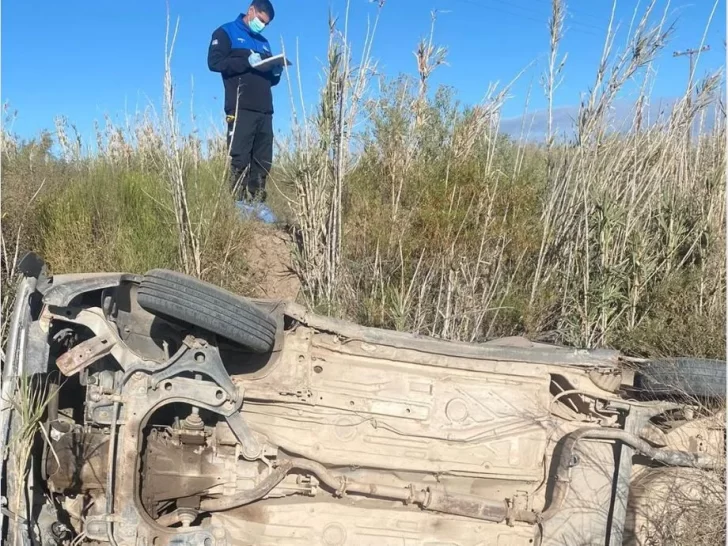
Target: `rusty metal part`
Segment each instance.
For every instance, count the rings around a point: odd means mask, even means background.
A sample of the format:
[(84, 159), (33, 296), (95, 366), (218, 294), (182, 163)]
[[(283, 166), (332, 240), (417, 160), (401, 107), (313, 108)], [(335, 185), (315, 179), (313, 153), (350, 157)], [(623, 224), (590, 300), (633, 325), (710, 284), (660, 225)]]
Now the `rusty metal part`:
[(155, 389), (164, 381), (185, 373), (203, 374), (208, 377), (222, 389), (230, 401), (236, 403), (236, 408), (240, 406), (242, 399), (227, 371), (217, 348), (189, 335), (184, 341), (183, 346), (168, 360), (161, 364), (156, 363), (152, 365), (144, 364), (139, 364), (129, 368), (125, 373), (122, 383), (126, 382), (134, 373), (141, 372), (147, 374), (151, 374), (150, 383), (151, 388)]
[(51, 444), (52, 452), (46, 456), (46, 469), (49, 489), (55, 493), (76, 493), (104, 489), (107, 475), (108, 442), (109, 436), (98, 432), (87, 433), (80, 427), (76, 427), (61, 436)]
[(207, 433), (203, 430), (186, 430), (183, 428), (175, 432), (176, 434), (182, 444), (198, 445), (201, 446), (205, 445), (207, 438)]
[(261, 446), (240, 413), (234, 413), (225, 417), (229, 426), (242, 446), (242, 453), (243, 457), (249, 460), (254, 460), (261, 456), (262, 450)]
[(285, 461), (270, 473), (271, 474), (252, 489), (235, 495), (216, 499), (208, 499), (201, 502), (200, 507), (202, 511), (212, 512), (217, 511), (224, 511), (246, 505), (261, 499), (280, 483), (294, 466), (292, 461)]
[(407, 504), (414, 503), (420, 505), (423, 509), (496, 522), (501, 522), (509, 518), (518, 521), (532, 523), (536, 522), (537, 515), (530, 512), (509, 509), (505, 501), (501, 502), (493, 501), (470, 495), (450, 495), (440, 488), (430, 488), (418, 491), (412, 483), (407, 488), (358, 483), (343, 476), (334, 476), (322, 465), (313, 461), (296, 458), (290, 460), (296, 469), (311, 471), (326, 485), (340, 495), (344, 493), (356, 493), (369, 496), (401, 500)]
[(505, 521), (507, 514), (507, 506), (505, 502), (496, 502), (483, 499), (470, 495), (461, 495), (463, 494), (452, 495), (443, 490), (434, 488), (429, 491), (429, 496), (424, 507), (429, 510), (445, 513), (475, 518), (498, 523)]
[(186, 429), (191, 430), (200, 430), (204, 428), (204, 423), (199, 414), (199, 408), (193, 407), (189, 415), (185, 419), (181, 421), (181, 426)]
[(167, 379), (178, 376), (183, 373), (188, 372), (202, 373), (209, 377), (226, 392), (228, 399), (235, 402), (240, 399), (236, 388), (225, 368), (217, 349), (213, 347), (206, 347), (188, 351), (180, 358), (164, 370), (154, 373), (151, 380), (151, 387), (155, 388), (162, 382)]
[(198, 514), (196, 510), (189, 508), (180, 508), (170, 513), (162, 516), (156, 520), (157, 524), (163, 527), (169, 527), (175, 524), (180, 523), (184, 527), (189, 527), (196, 518)]
[(141, 469), (140, 453), (143, 445), (144, 428), (150, 415), (162, 406), (178, 402), (207, 409), (224, 417), (235, 412), (235, 404), (225, 398), (223, 389), (212, 382), (176, 377), (164, 380), (156, 390), (149, 388), (149, 376), (132, 374), (123, 387), (122, 396), (124, 419), (119, 431), (117, 452), (115, 462), (115, 506), (124, 507), (123, 516), (115, 513), (114, 537), (120, 546), (144, 542), (161, 546), (172, 544), (180, 546), (202, 544), (207, 539), (217, 546), (226, 544), (224, 539), (213, 537), (210, 531), (203, 531), (198, 528), (161, 528), (149, 515), (139, 500)]
[(538, 522), (538, 514), (525, 510), (513, 509), (507, 501), (493, 501), (472, 495), (462, 494), (450, 494), (439, 488), (430, 488), (427, 503), (422, 507), (428, 510), (474, 518), (497, 523), (507, 521), (517, 521), (532, 524)]
[(129, 348), (120, 337), (115, 326), (106, 319), (103, 310), (99, 307), (77, 308), (73, 307), (59, 308), (47, 305), (42, 311), (39, 321), (44, 331), (49, 331), (51, 321), (82, 325), (91, 330), (96, 336), (115, 340), (109, 354), (116, 360), (121, 368), (125, 370), (145, 360)]
[(609, 369), (597, 368), (589, 371), (588, 376), (597, 387), (608, 392), (616, 393), (622, 382), (622, 373), (619, 368)]
[(563, 440), (563, 445), (556, 472), (554, 489), (551, 500), (546, 510), (541, 513), (540, 521), (547, 521), (555, 516), (561, 509), (569, 489), (571, 480), (570, 469), (574, 464), (574, 452), (576, 445), (580, 440), (589, 438), (593, 439), (614, 440), (624, 443), (654, 460), (667, 466), (688, 467), (708, 470), (720, 468), (720, 462), (713, 457), (702, 453), (692, 453), (680, 451), (663, 450), (652, 447), (649, 443), (626, 431), (615, 429), (605, 429), (586, 427), (577, 430), (565, 436)]
[(165, 437), (156, 430), (152, 430), (147, 439), (147, 447), (144, 454), (143, 479), (140, 489), (140, 497), (145, 508), (153, 517), (157, 516), (157, 503), (169, 500), (174, 500), (202, 494), (217, 486), (235, 481), (235, 475), (230, 473), (230, 468), (225, 466), (225, 460), (234, 458), (234, 449), (228, 448), (214, 456), (214, 450), (211, 446), (179, 444)]
[[(159, 390), (172, 391), (178, 384), (185, 393), (190, 393), (185, 400), (194, 406), (199, 406), (224, 416), (233, 432), (243, 447), (243, 457), (249, 460), (255, 460), (261, 456), (263, 448), (238, 411), (243, 401), (243, 394), (235, 385), (227, 372), (216, 347), (197, 344), (193, 344), (194, 350), (182, 349), (169, 360), (172, 364), (160, 371), (155, 371), (149, 381), (151, 386), (150, 399), (154, 399), (153, 393), (159, 393)], [(183, 372), (203, 373), (212, 379), (214, 383), (176, 377)], [(214, 390), (214, 402), (205, 403), (204, 396), (194, 396), (196, 391), (204, 392), (210, 388)], [(137, 372), (150, 371), (146, 368), (138, 366), (128, 370), (125, 376), (125, 380), (135, 377)], [(192, 343), (194, 340), (185, 343)]]
[(79, 344), (62, 355), (55, 361), (60, 371), (67, 376), (71, 376), (83, 370), (93, 363), (108, 355), (117, 341), (109, 336), (96, 336)]
[(390, 486), (359, 483), (349, 479), (345, 476), (336, 476), (318, 462), (300, 458), (287, 459), (291, 461), (296, 469), (312, 472), (328, 487), (334, 491), (337, 496), (342, 496), (346, 493), (356, 493), (371, 496), (400, 500), (406, 503), (417, 503), (421, 505), (427, 502), (428, 494), (424, 491), (415, 491), (411, 485), (406, 488)]
[(113, 530), (114, 499), (115, 495), (114, 491), (115, 457), (115, 451), (117, 436), (117, 422), (119, 411), (120, 403), (116, 400), (113, 405), (112, 414), (112, 420), (110, 428), (110, 433), (108, 455), (106, 494), (106, 514), (107, 518), (106, 533), (109, 541), (113, 546), (117, 546)]
[[(182, 499), (205, 493), (224, 485), (235, 486), (236, 476), (230, 473), (230, 461), (236, 461), (235, 449), (230, 447), (217, 448), (180, 444), (173, 438), (165, 438), (154, 428), (147, 439), (147, 446), (143, 456), (143, 478), (140, 489), (140, 497), (145, 510), (156, 519), (158, 504), (165, 501)], [(56, 456), (49, 453), (45, 460), (49, 488), (53, 493), (74, 494), (105, 490), (107, 486), (109, 435), (99, 432), (86, 433), (81, 427), (75, 427), (51, 443)]]
[(138, 362), (129, 367), (125, 368), (125, 372), (121, 382), (123, 385), (130, 377), (139, 372), (143, 372), (149, 374), (153, 374), (167, 368), (175, 363), (184, 356), (186, 355), (191, 347), (186, 338), (185, 341), (172, 356), (163, 362)]
[(375, 497), (399, 500), (407, 504), (415, 503), (427, 510), (479, 519), (486, 521), (497, 522), (512, 520), (534, 524), (539, 517), (531, 512), (512, 509), (506, 501), (494, 501), (471, 495), (458, 494), (452, 495), (439, 488), (429, 488), (419, 491), (414, 484), (404, 487), (360, 483), (349, 479), (345, 476), (336, 476), (317, 462), (299, 458), (282, 459), (278, 467), (264, 480), (253, 489), (232, 497), (206, 500), (201, 503), (201, 510), (210, 512), (227, 510), (255, 502), (263, 497), (285, 478), (286, 474), (295, 468), (313, 473), (339, 497), (347, 493), (354, 493)]

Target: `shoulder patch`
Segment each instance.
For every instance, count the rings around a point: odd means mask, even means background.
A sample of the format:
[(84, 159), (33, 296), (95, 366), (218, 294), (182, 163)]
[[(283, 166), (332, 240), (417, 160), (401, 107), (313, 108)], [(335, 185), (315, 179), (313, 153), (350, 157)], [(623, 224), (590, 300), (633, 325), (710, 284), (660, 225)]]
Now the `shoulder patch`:
[(219, 40), (217, 39), (213, 39), (211, 43), (212, 46), (215, 46), (219, 44)]

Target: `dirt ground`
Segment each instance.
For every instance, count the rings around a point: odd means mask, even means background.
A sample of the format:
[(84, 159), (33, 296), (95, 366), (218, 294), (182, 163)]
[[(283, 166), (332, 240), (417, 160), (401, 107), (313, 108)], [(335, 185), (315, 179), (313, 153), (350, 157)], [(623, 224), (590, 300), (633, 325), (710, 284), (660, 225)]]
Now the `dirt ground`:
[(298, 296), (301, 286), (298, 278), (293, 270), (291, 254), (293, 242), (291, 236), (281, 229), (256, 222), (253, 228), (254, 235), (251, 239), (252, 244), (246, 255), (250, 271), (254, 272), (251, 279), (254, 283), (256, 292), (255, 297), (285, 300), (296, 300)]

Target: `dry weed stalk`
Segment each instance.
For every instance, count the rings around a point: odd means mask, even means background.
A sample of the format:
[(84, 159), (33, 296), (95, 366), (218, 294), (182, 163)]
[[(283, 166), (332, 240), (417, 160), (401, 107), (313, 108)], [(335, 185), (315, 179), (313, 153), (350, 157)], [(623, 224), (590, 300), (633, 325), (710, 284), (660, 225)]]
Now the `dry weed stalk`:
[(179, 240), (178, 248), (180, 259), (186, 273), (201, 276), (202, 272), (202, 264), (199, 226), (193, 225), (188, 198), (188, 190), (185, 174), (187, 158), (181, 138), (174, 93), (175, 88), (171, 70), (172, 56), (179, 26), (179, 20), (177, 20), (170, 42), (170, 23), (169, 6), (167, 2), (167, 12), (165, 42), (165, 63), (163, 108), (164, 112), (162, 130), (165, 149), (164, 158), (164, 167), (169, 183), (169, 190), (172, 197), (174, 213)]
[[(621, 51), (614, 53), (614, 43), (616, 35), (615, 16), (617, 3), (613, 1), (613, 7), (601, 59), (598, 67), (594, 85), (586, 100), (582, 101), (577, 122), (577, 139), (579, 144), (601, 143), (609, 126), (607, 115), (619, 92), (631, 78), (635, 76), (639, 70), (650, 66), (659, 52), (662, 51), (674, 30), (673, 25), (666, 27), (667, 5), (662, 16), (657, 24), (651, 26), (650, 22), (655, 11), (657, 0), (651, 0), (642, 13), (637, 24), (628, 35), (625, 47)], [(639, 6), (635, 7), (633, 21), (637, 19)]]
[(547, 150), (550, 151), (554, 144), (553, 117), (553, 112), (554, 94), (563, 81), (563, 73), (568, 54), (564, 54), (559, 60), (559, 47), (564, 35), (564, 20), (566, 12), (566, 4), (564, 0), (552, 0), (552, 13), (548, 23), (549, 33), (549, 54), (548, 69), (543, 80), (544, 91), (548, 102), (547, 110), (548, 114), (547, 129)]
[[(646, 82), (652, 61), (665, 44), (672, 28), (665, 29), (665, 16), (652, 28), (648, 23), (656, 5), (653, 0), (639, 18), (623, 52), (613, 53), (614, 36), (611, 22), (594, 89), (582, 104), (578, 120), (575, 147), (562, 146), (548, 150), (555, 170), (548, 180), (547, 201), (542, 214), (543, 236), (531, 290), (531, 305), (543, 293), (559, 288), (558, 303), (553, 313), (571, 319), (558, 321), (564, 340), (577, 345), (593, 347), (609, 343), (611, 335), (620, 323), (633, 330), (649, 312), (649, 303), (645, 298), (657, 282), (696, 260), (705, 252), (704, 243), (705, 233), (723, 233), (715, 215), (724, 213), (724, 182), (719, 175), (725, 154), (712, 155), (719, 160), (714, 165), (693, 160), (695, 154), (701, 154), (701, 146), (693, 147), (682, 136), (694, 123), (702, 111), (716, 100), (718, 77), (706, 78), (692, 101), (679, 101), (668, 118), (644, 128), (641, 121), (633, 123), (628, 133), (621, 136), (614, 134), (607, 115), (621, 89), (640, 69), (644, 69)], [(725, 129), (723, 122), (718, 119), (708, 142), (720, 141)], [(649, 107), (649, 99), (643, 94), (636, 103), (639, 110)], [(706, 188), (705, 179), (714, 181)]]
[[(22, 524), (32, 520), (25, 501), (27, 481), (30, 470), (30, 460), (38, 433), (43, 434), (44, 441), (50, 441), (45, 436), (42, 421), (48, 405), (54, 396), (49, 388), (48, 381), (39, 382), (26, 375), (22, 375), (13, 379), (18, 384), (10, 401), (13, 409), (12, 436), (7, 446), (8, 454), (1, 454), (8, 462), (8, 476), (12, 479), (14, 495), (9, 501), (15, 529), (20, 529)], [(14, 534), (14, 544), (21, 544), (21, 538), (19, 534)]]
[[(55, 119), (56, 135), (63, 159), (68, 162), (78, 162), (82, 160), (83, 155), (83, 151), (81, 138), (76, 126), (70, 123), (65, 116), (60, 116)], [(69, 129), (74, 133), (73, 138), (69, 135)]]
[(3, 105), (2, 125), (2, 129), (0, 132), (0, 153), (5, 157), (15, 157), (17, 154), (19, 146), (18, 139), (13, 135), (12, 128), (17, 117), (17, 111), (10, 108), (10, 103), (6, 101)]
[(434, 32), (437, 15), (437, 11), (431, 11), (431, 24), (429, 36), (420, 40), (417, 49), (414, 53), (417, 64), (417, 70), (419, 78), (419, 85), (417, 99), (414, 106), (416, 114), (415, 119), (416, 127), (420, 127), (423, 122), (424, 108), (427, 101), (428, 83), (432, 74), (439, 66), (446, 65), (447, 48), (442, 46), (435, 46), (433, 42), (434, 38)]
[[(513, 82), (498, 91), (496, 83), (490, 85), (482, 102), (474, 106), (469, 114), (459, 123), (454, 124), (452, 138), (452, 163), (457, 163), (471, 157), (479, 140), (486, 139), (491, 152), (497, 141), (500, 113), (513, 83)], [(492, 162), (494, 155), (489, 152), (488, 156)]]
[(352, 65), (352, 52), (348, 34), (349, 3), (347, 3), (343, 33), (338, 31), (335, 17), (329, 17), (329, 33), (328, 52), (324, 86), (322, 90), (318, 110), (311, 120), (305, 119), (293, 128), (288, 171), (284, 176), (293, 182), (297, 198), (289, 203), (297, 220), (300, 239), (300, 250), (296, 260), (296, 266), (303, 281), (305, 295), (311, 304), (334, 305), (339, 287), (342, 240), (342, 196), (347, 175), (351, 168), (351, 141), (360, 113), (361, 104), (375, 69), (371, 56), (371, 48), (384, 2), (380, 2), (374, 24), (367, 32), (361, 60), (357, 66)]

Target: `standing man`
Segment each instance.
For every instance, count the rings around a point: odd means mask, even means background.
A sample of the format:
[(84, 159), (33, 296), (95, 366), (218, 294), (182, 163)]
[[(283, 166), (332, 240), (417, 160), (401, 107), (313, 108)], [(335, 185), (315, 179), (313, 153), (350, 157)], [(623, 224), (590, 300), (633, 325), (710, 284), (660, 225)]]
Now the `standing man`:
[[(210, 70), (221, 74), (225, 93), (224, 107), (228, 129), (227, 143), (231, 159), (230, 188), (239, 187), (235, 200), (243, 200), (246, 186), (251, 199), (264, 201), (266, 196), (265, 188), (267, 176), (271, 168), (273, 148), (273, 129), (272, 125), (273, 105), (271, 88), (279, 83), (283, 67), (278, 65), (268, 69), (257, 69), (252, 66), (271, 55), (269, 43), (261, 34), (264, 29), (274, 18), (274, 8), (269, 0), (252, 0), (247, 12), (238, 16), (235, 20), (221, 26), (213, 33), (208, 52), (208, 66)], [(241, 183), (240, 178), (249, 166), (245, 184)]]

